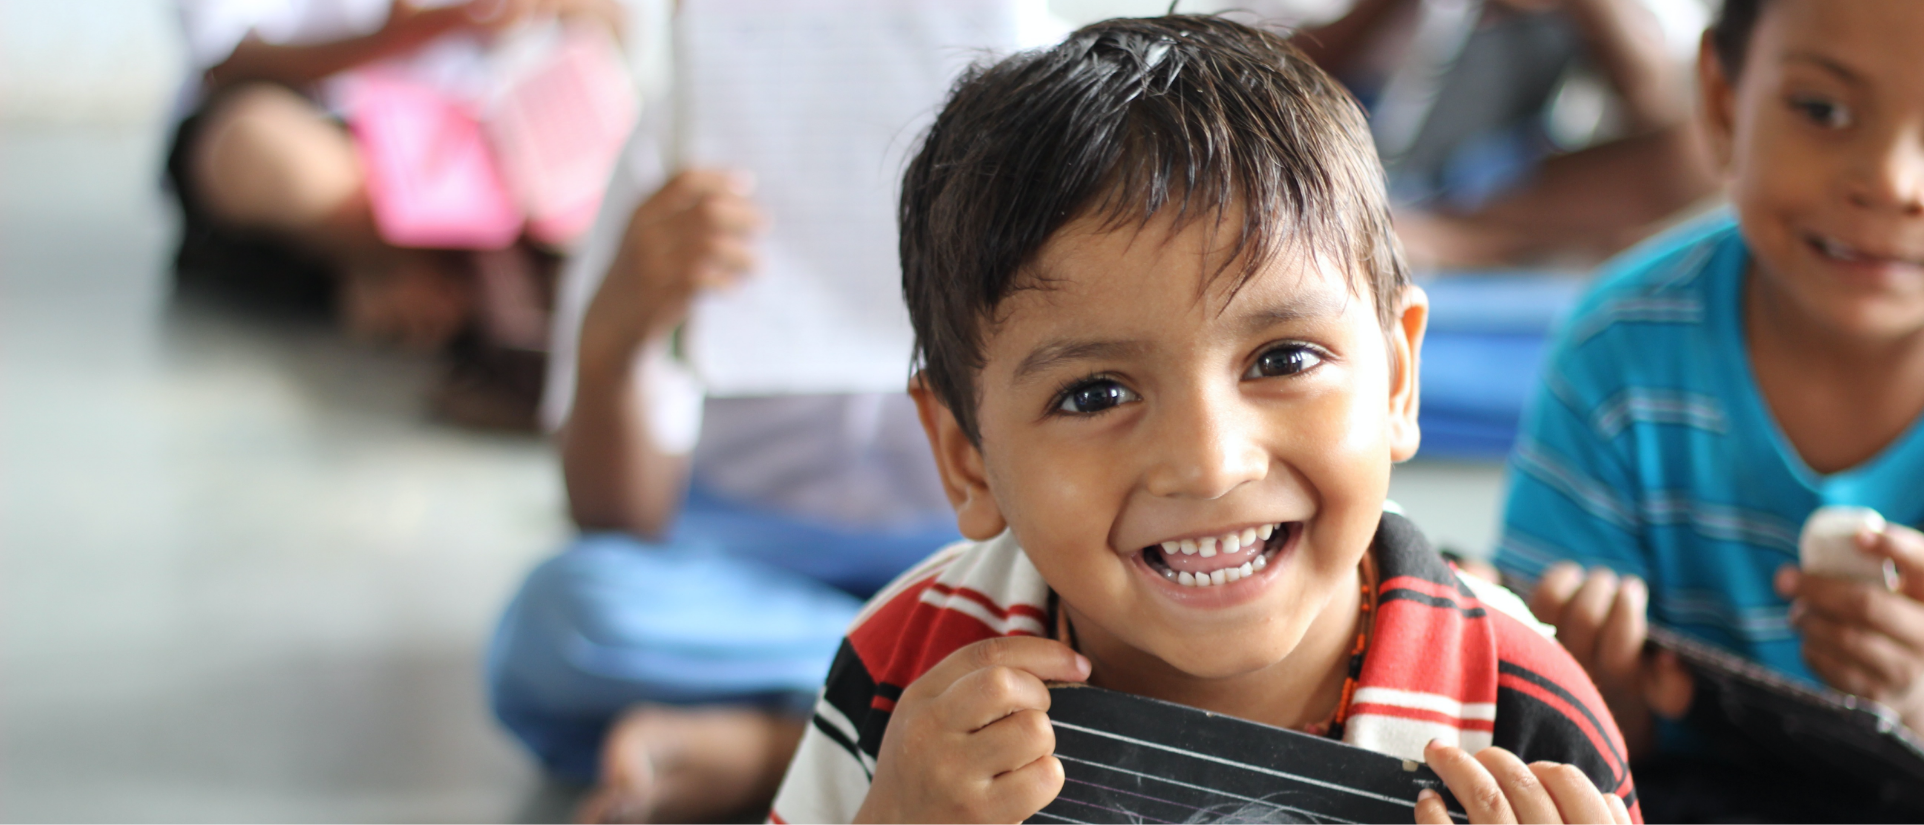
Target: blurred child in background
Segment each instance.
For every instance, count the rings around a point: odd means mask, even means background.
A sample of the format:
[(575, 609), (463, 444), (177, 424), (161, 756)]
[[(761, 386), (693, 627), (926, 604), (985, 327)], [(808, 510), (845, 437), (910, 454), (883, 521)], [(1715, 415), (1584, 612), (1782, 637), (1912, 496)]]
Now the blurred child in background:
[[(1697, 728), (1658, 722), (1683, 716), (1691, 704), (1691, 680), (1672, 657), (1644, 652), (1647, 621), (1679, 629), (1798, 679), (1814, 681), (1889, 705), (1913, 730), (1924, 731), (1924, 533), (1924, 361), (1924, 53), (1924, 5), (1904, 0), (1728, 0), (1702, 46), (1699, 71), (1705, 122), (1733, 209), (1679, 230), (1617, 261), (1562, 331), (1512, 461), (1511, 490), (1498, 561), (1507, 574), (1535, 585), (1532, 606), (1603, 688), (1635, 754), (1675, 756), (1694, 771), (1709, 759)], [(1662, 774), (1639, 770), (1652, 819), (1845, 819), (1874, 815), (1868, 801), (1784, 778), (1717, 781), (1702, 792), (1666, 796)], [(1890, 525), (1855, 537), (1860, 550), (1893, 561), (1899, 575), (1891, 588), (1803, 574), (1796, 568), (1798, 527), (1816, 507), (1835, 503), (1880, 510)]]
[[(1688, 71), (1670, 47), (1658, 13), (1687, 18), (1696, 0), (1670, 0), (1671, 9), (1636, 0), (1360, 0), (1339, 19), (1304, 31), (1295, 41), (1366, 101), (1398, 206), (1398, 230), (1418, 271), (1597, 260), (1646, 236), (1651, 226), (1713, 191), (1714, 182), (1688, 118)], [(1601, 79), (1610, 98), (1584, 135), (1558, 135), (1551, 111), (1571, 92), (1578, 72)], [(1578, 141), (1572, 151), (1558, 142)]]

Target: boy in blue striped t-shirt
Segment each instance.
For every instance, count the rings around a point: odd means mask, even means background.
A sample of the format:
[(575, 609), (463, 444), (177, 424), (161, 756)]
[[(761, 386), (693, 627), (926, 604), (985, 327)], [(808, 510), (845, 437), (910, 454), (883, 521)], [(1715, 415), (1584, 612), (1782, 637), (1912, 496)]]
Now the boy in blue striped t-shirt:
[[(1924, 732), (1924, 534), (1924, 398), (1924, 50), (1924, 4), (1908, 0), (1728, 0), (1699, 57), (1701, 89), (1713, 149), (1728, 175), (1733, 214), (1712, 215), (1635, 251), (1610, 268), (1561, 333), (1512, 460), (1511, 489), (1498, 563), (1510, 577), (1535, 584), (1532, 604), (1601, 687), (1634, 753), (1680, 754), (1691, 748), (1689, 728), (1656, 725), (1653, 716), (1681, 717), (1690, 705), (1691, 680), (1672, 659), (1643, 653), (1646, 622), (1669, 626), (1736, 651), (1780, 672), (1883, 702)], [(1856, 536), (1860, 549), (1892, 560), (1901, 577), (1891, 589), (1801, 573), (1796, 567), (1798, 527), (1815, 508), (1834, 503), (1880, 510), (1891, 526)]]

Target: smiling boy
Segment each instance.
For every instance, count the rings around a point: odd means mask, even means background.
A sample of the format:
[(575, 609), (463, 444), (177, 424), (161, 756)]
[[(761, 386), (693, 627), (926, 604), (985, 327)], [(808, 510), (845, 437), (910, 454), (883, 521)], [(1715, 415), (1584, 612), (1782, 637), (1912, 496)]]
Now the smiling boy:
[[(1383, 512), (1391, 465), (1418, 449), (1416, 367), (1427, 310), (1391, 236), (1381, 174), (1359, 109), (1336, 85), (1277, 37), (1215, 18), (1176, 17), (1095, 24), (1058, 46), (971, 71), (958, 85), (905, 178), (901, 216), (904, 283), (922, 366), (913, 390), (965, 542), (942, 551), (877, 596), (852, 627), (773, 811), (776, 821), (1017, 821), (1047, 805), (1065, 780), (1053, 750), (1045, 680), (1080, 681), (1327, 736), (1432, 765), (1478, 820), (1631, 821), (1635, 798), (1613, 721), (1574, 663), (1502, 592), (1456, 576), (1406, 520)], [(1421, 822), (1449, 820), (1433, 794), (1412, 811)]]
[[(1728, 182), (1731, 209), (1682, 228), (1615, 262), (1567, 323), (1512, 459), (1511, 490), (1499, 566), (1522, 581), (1538, 581), (1532, 604), (1602, 687), (1638, 755), (1659, 754), (1693, 770), (1707, 768), (1701, 726), (1658, 726), (1655, 715), (1682, 716), (1692, 703), (1691, 681), (1671, 659), (1644, 654), (1646, 621), (1666, 625), (1739, 653), (1792, 678), (1817, 682), (1890, 705), (1913, 731), (1924, 732), (1924, 533), (1924, 305), (1924, 4), (1909, 0), (1727, 0), (1699, 55), (1699, 87), (1711, 146)], [(1799, 525), (1823, 504), (1878, 509), (1891, 526), (1856, 536), (1861, 551), (1890, 559), (1900, 574), (1891, 587), (1807, 574), (1796, 568)], [(1782, 780), (1731, 790), (1728, 809), (1663, 809), (1666, 816), (1718, 818), (1890, 816), (1839, 807), (1839, 798), (1875, 806), (1875, 796), (1835, 787), (1779, 802)]]

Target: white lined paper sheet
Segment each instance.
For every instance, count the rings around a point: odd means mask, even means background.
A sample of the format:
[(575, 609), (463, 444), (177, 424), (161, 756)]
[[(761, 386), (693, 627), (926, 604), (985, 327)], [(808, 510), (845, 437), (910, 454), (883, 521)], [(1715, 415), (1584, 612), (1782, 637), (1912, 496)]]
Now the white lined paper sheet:
[(955, 77), (974, 60), (1005, 55), (1044, 34), (1024, 6), (1042, 7), (1036, 0), (693, 0), (682, 4), (677, 22), (678, 165), (743, 167), (757, 175), (755, 199), (770, 219), (759, 246), (761, 267), (737, 287), (700, 298), (684, 330), (683, 351), (711, 395), (734, 396), (804, 393), (901, 391), (908, 377), (912, 332), (901, 299), (895, 212), (902, 170)]

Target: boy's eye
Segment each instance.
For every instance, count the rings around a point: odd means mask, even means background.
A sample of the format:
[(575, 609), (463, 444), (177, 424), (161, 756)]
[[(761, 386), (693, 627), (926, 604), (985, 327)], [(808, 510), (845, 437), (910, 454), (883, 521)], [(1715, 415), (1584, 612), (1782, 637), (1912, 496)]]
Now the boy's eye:
[(1243, 376), (1245, 380), (1294, 375), (1309, 370), (1322, 362), (1323, 358), (1311, 347), (1300, 344), (1288, 344), (1271, 349), (1263, 353)]
[(1841, 104), (1825, 98), (1810, 96), (1800, 96), (1791, 98), (1790, 105), (1811, 121), (1826, 128), (1835, 129), (1849, 127), (1852, 122), (1851, 112)]
[(1099, 412), (1140, 399), (1136, 393), (1114, 380), (1099, 379), (1077, 385), (1065, 391), (1057, 405), (1057, 411), (1076, 414), (1087, 414)]

